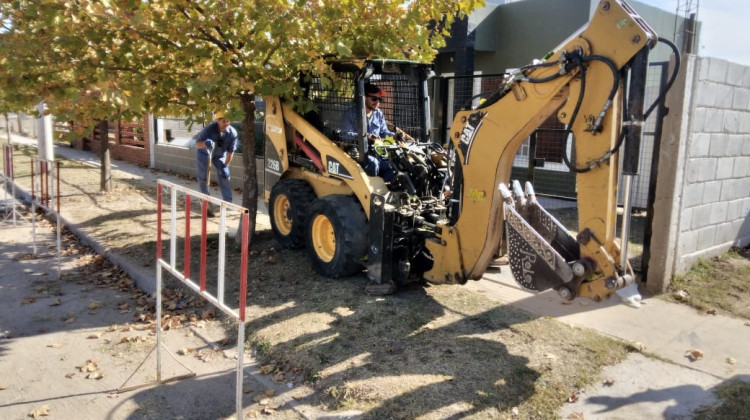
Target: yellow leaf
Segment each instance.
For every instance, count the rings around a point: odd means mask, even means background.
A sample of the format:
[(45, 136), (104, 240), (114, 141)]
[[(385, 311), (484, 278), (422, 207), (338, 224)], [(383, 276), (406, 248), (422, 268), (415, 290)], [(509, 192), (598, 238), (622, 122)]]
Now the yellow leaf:
[(103, 378), (103, 374), (99, 371), (95, 371), (88, 374), (87, 379), (94, 379), (98, 380)]
[(89, 309), (96, 309), (100, 307), (101, 305), (101, 303), (97, 301), (92, 301), (88, 306)]
[(265, 366), (261, 366), (260, 371), (261, 374), (269, 374), (273, 372), (275, 368), (275, 366), (273, 365), (263, 365)]
[(686, 352), (685, 357), (687, 357), (690, 361), (694, 361), (702, 359), (704, 355), (702, 351), (697, 349), (693, 349)]
[(44, 405), (35, 409), (31, 412), (30, 411), (29, 416), (33, 418), (37, 418), (43, 416), (49, 416), (50, 409), (50, 405)]

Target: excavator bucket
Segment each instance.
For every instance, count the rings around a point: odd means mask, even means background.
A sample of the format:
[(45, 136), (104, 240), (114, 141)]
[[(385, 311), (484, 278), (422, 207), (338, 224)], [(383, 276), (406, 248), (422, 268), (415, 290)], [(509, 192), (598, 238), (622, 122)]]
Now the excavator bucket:
[(532, 186), (527, 181), (525, 193), (521, 188), (517, 180), (512, 182), (513, 192), (504, 184), (500, 184), (499, 188), (504, 198), (505, 229), (510, 267), (516, 282), (526, 289), (541, 291), (551, 288), (558, 289), (571, 282), (575, 276), (569, 262), (580, 260), (580, 249), (575, 239), (564, 226), (538, 203)]

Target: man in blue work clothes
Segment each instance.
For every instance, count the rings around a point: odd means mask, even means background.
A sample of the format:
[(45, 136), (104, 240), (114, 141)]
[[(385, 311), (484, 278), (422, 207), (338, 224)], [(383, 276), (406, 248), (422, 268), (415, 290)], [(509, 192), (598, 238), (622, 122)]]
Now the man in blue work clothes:
[(196, 137), (196, 147), (197, 151), (196, 162), (197, 176), (200, 193), (209, 195), (207, 183), (208, 175), (209, 153), (211, 154), (211, 162), (216, 169), (217, 177), (223, 201), (232, 202), (232, 189), (230, 179), (229, 165), (237, 146), (238, 136), (237, 132), (230, 124), (229, 120), (225, 118), (223, 113), (217, 112), (215, 116), (215, 121), (207, 125)]
[[(364, 164), (364, 170), (370, 176), (381, 176), (387, 183), (394, 179), (395, 173), (387, 159), (382, 158), (374, 152), (372, 145), (376, 140), (391, 136), (397, 139), (397, 134), (389, 130), (387, 126), (385, 117), (379, 106), (386, 94), (386, 92), (375, 85), (368, 83), (365, 86), (365, 112), (367, 120), (367, 137), (370, 145)], [(355, 141), (357, 137), (357, 115), (356, 108), (352, 107), (346, 111), (343, 117), (343, 136), (346, 141)]]

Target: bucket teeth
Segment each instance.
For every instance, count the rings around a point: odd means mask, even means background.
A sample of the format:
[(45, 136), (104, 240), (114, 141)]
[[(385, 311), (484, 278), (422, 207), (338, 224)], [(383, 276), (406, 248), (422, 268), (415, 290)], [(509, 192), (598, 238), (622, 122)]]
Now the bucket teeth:
[(527, 197), (523, 190), (519, 181), (513, 179), (512, 184), (513, 193), (517, 203), (523, 208), (527, 205)]

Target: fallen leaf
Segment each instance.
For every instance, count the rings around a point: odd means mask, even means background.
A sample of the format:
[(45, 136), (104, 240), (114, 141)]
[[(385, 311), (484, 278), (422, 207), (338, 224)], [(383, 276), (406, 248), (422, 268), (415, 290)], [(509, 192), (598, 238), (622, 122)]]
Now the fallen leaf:
[(683, 290), (678, 290), (673, 293), (673, 297), (678, 301), (682, 301), (681, 302), (689, 300), (689, 296), (687, 292)]
[(746, 326), (750, 326), (750, 321), (747, 321), (743, 324)]
[(248, 394), (253, 392), (253, 389), (250, 387), (247, 386), (243, 387), (243, 392), (244, 394)]
[(277, 392), (273, 389), (267, 389), (264, 394), (265, 396), (269, 397), (273, 397), (276, 393)]
[(63, 324), (69, 324), (74, 322), (75, 321), (75, 317), (74, 316), (70, 316), (68, 317), (63, 319)]
[(97, 370), (97, 366), (95, 362), (91, 360), (88, 360), (84, 365), (80, 366), (79, 367), (80, 371), (83, 372), (93, 372)]
[(627, 348), (630, 351), (634, 351), (641, 352), (645, 350), (645, 345), (639, 342), (630, 342), (632, 343), (628, 343)]
[(708, 314), (713, 315), (717, 315), (717, 310), (715, 309), (710, 309), (705, 312)]
[(89, 373), (89, 375), (85, 378), (90, 379), (94, 379), (98, 380), (103, 378), (103, 374), (99, 371), (96, 371)]
[(693, 349), (686, 352), (685, 355), (690, 361), (696, 361), (702, 359), (704, 355), (702, 351), (697, 349)]
[(58, 306), (62, 304), (60, 303), (62, 303), (60, 299), (58, 299), (56, 300), (49, 305), (50, 306)]
[(604, 379), (603, 385), (608, 387), (613, 385), (616, 382), (612, 379), (606, 379), (605, 381)]
[(44, 405), (42, 406), (37, 408), (30, 412), (28, 416), (33, 418), (37, 418), (43, 416), (49, 416), (50, 409), (50, 405)]
[(283, 382), (284, 380), (284, 373), (282, 372), (277, 373), (272, 379), (275, 382)]
[(101, 303), (97, 301), (93, 301), (89, 303), (88, 308), (92, 310), (95, 309), (99, 308), (101, 305)]
[(276, 412), (278, 410), (274, 407), (266, 406), (268, 407), (264, 407), (264, 408), (262, 411), (263, 414), (270, 415)]
[(6, 384), (0, 384), (0, 390), (5, 390), (9, 388), (10, 386)]
[(268, 256), (267, 260), (266, 258), (266, 263), (270, 264), (274, 264), (276, 263), (276, 259), (272, 256)]
[(48, 344), (47, 347), (52, 348), (60, 348), (64, 345), (61, 343), (51, 343), (53, 344)]
[(253, 397), (253, 402), (263, 405), (267, 404), (269, 400), (269, 398), (264, 395), (260, 394)]
[(215, 319), (215, 310), (213, 309), (208, 309), (202, 312), (202, 319), (205, 320), (211, 320)]
[(194, 348), (183, 348), (178, 350), (178, 354), (181, 355), (187, 355), (192, 353), (196, 351), (195, 350)]
[(568, 397), (567, 402), (569, 403), (573, 403), (578, 402), (579, 398), (579, 396), (578, 391), (575, 391)]
[(736, 364), (736, 359), (732, 358), (733, 357), (728, 357), (726, 360), (726, 361), (728, 364), (732, 364), (732, 365)]
[(75, 375), (75, 373), (69, 373), (64, 376), (69, 379), (70, 379), (74, 377)]
[(262, 365), (260, 369), (260, 373), (266, 375), (264, 374), (269, 374), (273, 372), (275, 368), (275, 366), (273, 365)]
[(583, 413), (579, 412), (574, 412), (576, 413), (572, 413), (566, 417), (567, 419), (574, 420), (584, 420), (584, 417)]
[(556, 360), (557, 358), (557, 356), (553, 354), (549, 353), (545, 353), (543, 356), (545, 359)]
[(24, 297), (22, 300), (21, 304), (30, 304), (35, 302), (36, 300), (36, 298), (34, 297)]
[(92, 334), (87, 337), (89, 339), (99, 339), (103, 333), (99, 332), (97, 333)]

